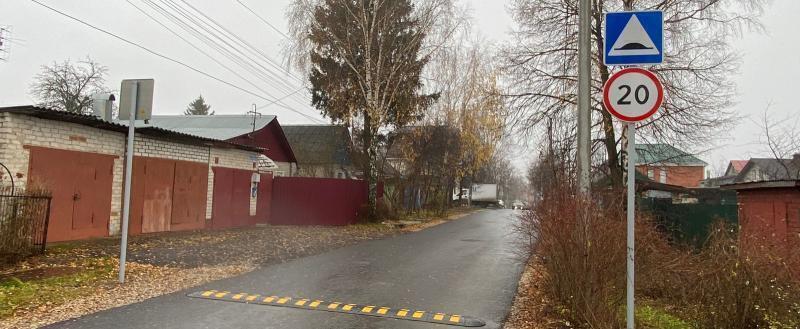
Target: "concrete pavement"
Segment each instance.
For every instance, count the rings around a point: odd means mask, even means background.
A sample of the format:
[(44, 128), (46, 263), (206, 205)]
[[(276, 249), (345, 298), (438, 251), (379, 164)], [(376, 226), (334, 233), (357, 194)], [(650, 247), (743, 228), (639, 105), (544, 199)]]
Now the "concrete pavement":
[(320, 254), (266, 267), (244, 275), (214, 282), (198, 287), (52, 325), (51, 328), (388, 328), (456, 328), (452, 326), (380, 317), (190, 298), (186, 294), (210, 290), (281, 296), (366, 305), (383, 306), (396, 310), (401, 308), (477, 317), (486, 322), (485, 328), (499, 328), (506, 317), (514, 296), (523, 266), (513, 253), (513, 237), (511, 230), (513, 212), (509, 210), (485, 210), (461, 219), (418, 232), (381, 240), (370, 241)]

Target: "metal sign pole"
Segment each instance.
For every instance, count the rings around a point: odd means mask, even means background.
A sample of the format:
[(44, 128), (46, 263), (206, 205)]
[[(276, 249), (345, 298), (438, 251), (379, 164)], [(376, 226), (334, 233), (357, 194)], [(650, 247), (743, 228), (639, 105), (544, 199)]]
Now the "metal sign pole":
[(135, 119), (136, 120), (139, 83), (137, 82), (132, 84), (132, 91), (131, 108), (129, 112), (129, 126), (127, 140), (126, 161), (125, 170), (124, 193), (122, 217), (122, 227), (120, 253), (119, 276), (119, 282), (124, 284), (125, 278), (127, 244), (130, 209), (132, 170), (134, 150)]
[(635, 144), (635, 133), (636, 127), (634, 121), (627, 123), (627, 137), (628, 141), (627, 150), (628, 155), (627, 174), (627, 264), (626, 311), (627, 329), (634, 329), (634, 283), (635, 261), (635, 240), (634, 236), (635, 230), (635, 165), (636, 161)]
[(590, 151), (591, 100), (591, 30), (590, 21), (592, 17), (591, 6), (591, 1), (587, 0), (580, 0), (579, 9), (579, 31), (578, 35), (579, 39), (578, 48), (579, 55), (578, 70), (578, 89), (577, 140), (577, 166), (578, 170), (577, 177), (579, 191), (584, 197), (588, 198), (590, 191)]

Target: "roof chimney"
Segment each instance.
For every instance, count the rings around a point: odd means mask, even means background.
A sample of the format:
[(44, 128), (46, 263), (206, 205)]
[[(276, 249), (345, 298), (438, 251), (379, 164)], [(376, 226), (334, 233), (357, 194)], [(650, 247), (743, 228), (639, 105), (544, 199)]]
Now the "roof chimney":
[(91, 105), (94, 115), (106, 121), (111, 121), (112, 119), (113, 102), (115, 101), (115, 96), (111, 93), (97, 93), (92, 96), (92, 105)]

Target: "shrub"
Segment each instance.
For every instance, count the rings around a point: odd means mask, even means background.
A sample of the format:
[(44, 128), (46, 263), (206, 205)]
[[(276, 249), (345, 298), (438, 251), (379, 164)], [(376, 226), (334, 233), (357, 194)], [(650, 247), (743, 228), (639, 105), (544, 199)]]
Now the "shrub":
[[(657, 314), (659, 319), (669, 318), (671, 323), (682, 324), (687, 323), (696, 328), (800, 328), (800, 255), (785, 244), (775, 243), (774, 237), (765, 234), (740, 236), (737, 230), (720, 221), (711, 228), (711, 236), (701, 249), (670, 244), (664, 233), (658, 231), (654, 222), (645, 214), (637, 214), (636, 233), (636, 283), (637, 305), (642, 308), (647, 300), (666, 307), (672, 313)], [(550, 298), (558, 302), (566, 319), (579, 327), (594, 328), (624, 328), (626, 253), (626, 230), (625, 211), (621, 201), (610, 195), (596, 195), (594, 200), (585, 200), (575, 195), (569, 188), (549, 190), (532, 209), (520, 215), (516, 230), (520, 235), (520, 249), (538, 259), (545, 271), (541, 285)], [(638, 312), (643, 321), (648, 313)]]
[(697, 284), (681, 287), (688, 292), (688, 306), (695, 310), (693, 316), (700, 328), (800, 328), (800, 283), (797, 272), (800, 267), (796, 251), (787, 250), (784, 245), (774, 243), (774, 238), (766, 235), (754, 234), (739, 236), (737, 230), (721, 222), (714, 225), (707, 246), (695, 257), (699, 268), (690, 279)]
[[(584, 200), (566, 189), (555, 191), (550, 191), (529, 211), (522, 213), (516, 232), (521, 233), (523, 248), (539, 259), (546, 271), (544, 286), (548, 293), (568, 311), (567, 316), (572, 322), (591, 328), (617, 328), (625, 326), (618, 312), (624, 307), (625, 298), (626, 252), (626, 216), (621, 200), (610, 197), (598, 200)], [(668, 243), (641, 214), (637, 219), (637, 280), (655, 275), (660, 276), (659, 269), (664, 259), (671, 257)], [(657, 292), (670, 288), (659, 286), (637, 285), (637, 289), (647, 289)]]

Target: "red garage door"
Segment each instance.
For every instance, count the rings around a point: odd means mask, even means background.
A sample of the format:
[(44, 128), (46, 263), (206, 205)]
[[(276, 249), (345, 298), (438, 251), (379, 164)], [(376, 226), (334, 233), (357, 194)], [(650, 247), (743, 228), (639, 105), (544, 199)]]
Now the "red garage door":
[(39, 147), (30, 147), (28, 188), (44, 187), (52, 193), (51, 213), (47, 241), (64, 241), (107, 236), (111, 207), (111, 202), (114, 156)]
[(200, 163), (177, 161), (175, 165), (171, 226), (171, 231), (184, 230), (201, 229), (205, 227), (205, 215), (207, 199), (208, 175), (208, 165), (204, 163)]
[(238, 169), (213, 167), (214, 177), (213, 201), (212, 212), (212, 228), (223, 228), (240, 227), (254, 225), (256, 221), (256, 216), (250, 216), (250, 189), (251, 185), (252, 171)]
[(131, 217), (129, 231), (134, 234), (196, 229), (202, 229), (205, 225), (205, 216), (207, 185), (207, 164), (148, 157), (134, 157), (131, 211)]

